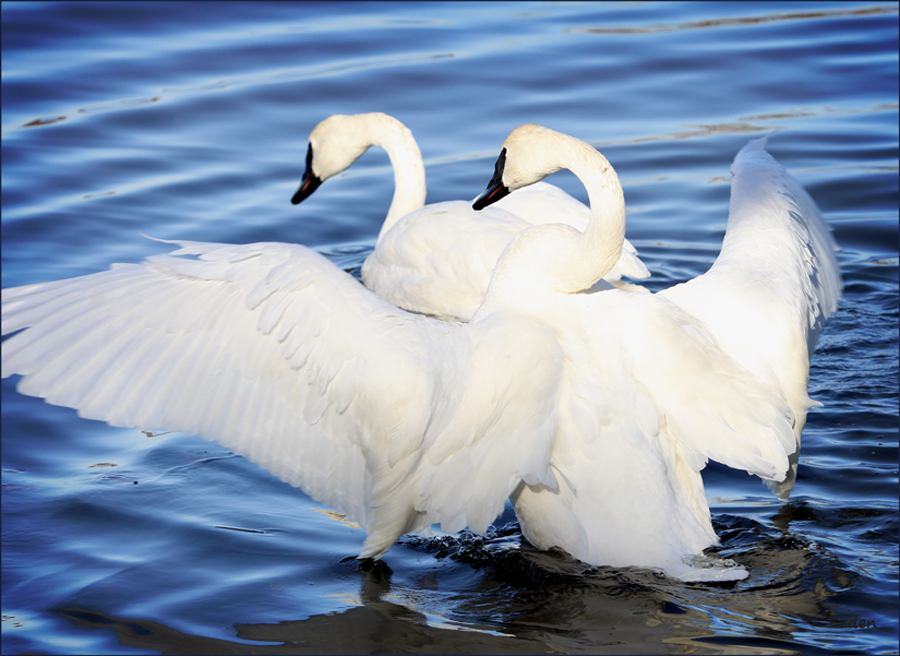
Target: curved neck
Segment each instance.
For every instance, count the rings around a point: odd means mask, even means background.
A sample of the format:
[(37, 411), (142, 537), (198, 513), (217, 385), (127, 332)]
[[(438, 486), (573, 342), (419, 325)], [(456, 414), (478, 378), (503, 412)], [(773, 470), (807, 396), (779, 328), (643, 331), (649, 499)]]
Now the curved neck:
[(625, 204), (623, 191), (617, 174), (607, 159), (595, 149), (582, 141), (560, 134), (561, 139), (554, 145), (553, 152), (557, 154), (556, 166), (573, 172), (586, 187), (591, 211), (589, 222), (584, 232), (573, 241), (570, 256), (565, 262), (560, 262), (560, 290), (569, 293), (579, 292), (590, 287), (611, 270), (620, 258), (625, 236)]
[(494, 270), (482, 308), (492, 308), (510, 303), (529, 309), (542, 308), (541, 303), (547, 298), (542, 292), (553, 294), (573, 294), (587, 290), (611, 270), (620, 257), (624, 241), (625, 223), (624, 195), (617, 174), (605, 157), (589, 145), (560, 133), (544, 133), (524, 148), (515, 150), (517, 156), (507, 155), (503, 178), (515, 189), (529, 185), (563, 168), (570, 170), (582, 181), (588, 193), (591, 211), (589, 222), (583, 233), (569, 225), (546, 223), (526, 229), (506, 248)]
[(424, 165), (420, 151), (410, 130), (400, 122), (390, 116), (375, 113), (366, 116), (375, 119), (367, 121), (368, 135), (371, 145), (380, 146), (386, 150), (390, 159), (394, 173), (395, 189), (391, 205), (379, 234), (379, 239), (401, 218), (424, 205), (426, 196), (426, 185)]

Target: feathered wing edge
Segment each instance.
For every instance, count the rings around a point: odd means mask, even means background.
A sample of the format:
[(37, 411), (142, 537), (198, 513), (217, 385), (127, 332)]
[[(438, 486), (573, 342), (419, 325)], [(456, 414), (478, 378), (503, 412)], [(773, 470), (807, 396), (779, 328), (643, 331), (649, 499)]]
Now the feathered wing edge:
[(841, 296), (843, 284), (836, 254), (838, 248), (830, 226), (825, 222), (817, 205), (810, 195), (765, 148), (770, 135), (750, 142), (739, 151), (732, 165), (732, 198), (728, 229), (747, 218), (743, 200), (746, 193), (767, 195), (778, 204), (778, 213), (786, 223), (795, 240), (795, 248), (801, 262), (799, 285), (805, 298), (794, 300), (806, 309), (808, 352), (810, 358), (824, 323), (836, 308)]
[[(527, 385), (528, 378), (503, 369), (513, 350), (510, 327), (500, 323), (475, 330), (403, 312), (379, 298), (320, 255), (302, 246), (266, 243), (239, 246), (178, 241), (181, 250), (85, 277), (2, 290), (2, 332), (14, 334), (2, 343), (2, 375), (21, 374), (20, 392), (78, 409), (80, 416), (129, 427), (163, 427), (214, 439), (361, 523), (369, 532), (362, 556), (381, 556), (400, 535), (438, 521), (454, 529), (467, 525), (482, 532), (502, 510), (504, 501), (521, 478), (555, 484), (547, 463), (554, 427), (550, 406), (539, 399), (553, 396), (553, 375), (542, 376), (547, 385)], [(535, 402), (533, 430), (513, 431), (518, 397)], [(535, 366), (553, 367), (553, 341), (536, 327)]]
[(794, 451), (793, 426), (794, 416), (783, 394), (776, 387), (764, 382), (732, 359), (701, 324), (662, 297), (648, 298), (644, 295), (626, 297), (636, 308), (628, 314), (623, 339), (636, 384), (655, 405), (660, 420), (656, 430), (669, 436), (682, 445), (682, 452), (692, 470), (700, 471), (710, 459), (770, 480), (782, 480), (788, 468), (789, 455)]
[(764, 149), (768, 136), (748, 143), (736, 156), (732, 168), (730, 211), (722, 250), (708, 273), (659, 293), (696, 318), (711, 332), (721, 348), (740, 364), (782, 392), (794, 415), (795, 445), (789, 450), (790, 468), (784, 483), (766, 482), (781, 499), (787, 498), (794, 481), (801, 434), (808, 409), (817, 404), (808, 397), (809, 361), (823, 323), (835, 309), (841, 294), (842, 282), (835, 252), (838, 248), (811, 195)]

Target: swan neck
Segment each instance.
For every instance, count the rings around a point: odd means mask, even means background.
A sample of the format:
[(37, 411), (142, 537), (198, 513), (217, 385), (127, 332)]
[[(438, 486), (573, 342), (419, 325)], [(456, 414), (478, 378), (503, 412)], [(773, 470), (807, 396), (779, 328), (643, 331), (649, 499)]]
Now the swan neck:
[(395, 190), (391, 204), (379, 234), (379, 239), (401, 218), (423, 206), (426, 198), (426, 186), (425, 171), (421, 153), (410, 130), (400, 122), (386, 115), (379, 115), (380, 120), (370, 123), (371, 144), (384, 148), (387, 152), (393, 168), (395, 183)]
[(550, 223), (533, 226), (525, 230), (507, 246), (494, 271), (483, 304), (472, 318), (473, 322), (496, 307), (514, 305), (529, 312), (551, 311), (545, 302), (551, 302), (554, 294), (575, 294), (590, 288), (611, 270), (621, 256), (625, 230), (625, 208), (623, 191), (616, 173), (606, 158), (589, 145), (560, 133), (555, 133), (549, 139), (545, 138), (535, 147), (516, 155), (514, 163), (508, 158), (504, 178), (515, 189), (526, 186), (564, 168), (573, 172), (583, 183), (588, 193), (591, 211), (587, 228), (582, 232), (569, 225)]
[(612, 270), (621, 255), (625, 234), (625, 207), (624, 194), (617, 174), (605, 156), (583, 142), (578, 142), (579, 146), (587, 146), (568, 159), (564, 165), (580, 179), (587, 190), (591, 212), (588, 226), (575, 243), (573, 257), (567, 264), (570, 277), (569, 291), (573, 293), (587, 289)]

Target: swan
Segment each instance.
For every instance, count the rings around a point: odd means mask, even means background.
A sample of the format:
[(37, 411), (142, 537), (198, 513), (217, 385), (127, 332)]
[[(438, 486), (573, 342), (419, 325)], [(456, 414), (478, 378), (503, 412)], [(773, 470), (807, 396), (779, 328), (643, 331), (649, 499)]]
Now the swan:
[[(550, 456), (560, 470), (568, 484), (557, 489), (521, 482), (511, 497), (525, 537), (538, 548), (560, 547), (587, 562), (598, 562), (597, 554), (614, 554), (631, 521), (650, 527), (641, 514), (663, 511), (669, 513), (693, 509), (677, 521), (699, 520), (702, 526), (681, 533), (694, 556), (681, 561), (702, 567), (698, 549), (718, 542), (712, 529), (699, 472), (709, 458), (760, 476), (782, 501), (787, 498), (795, 482), (801, 435), (809, 409), (819, 404), (808, 397), (809, 363), (824, 322), (836, 308), (843, 289), (834, 240), (813, 199), (765, 149), (768, 136), (744, 145), (733, 162), (729, 216), (722, 250), (708, 273), (647, 297), (603, 292), (579, 302), (582, 312), (569, 316), (594, 317), (591, 326), (565, 325), (561, 340), (574, 330), (588, 332), (598, 354), (616, 347), (628, 350), (624, 359), (605, 360), (606, 365), (629, 368), (629, 378), (603, 396), (606, 403), (593, 408), (581, 437), (576, 430), (558, 434)], [(621, 476), (604, 477), (593, 462), (602, 458), (606, 465), (629, 458), (620, 464), (632, 479), (644, 467), (632, 461), (641, 450), (623, 448), (623, 441), (585, 447), (590, 417), (601, 423), (627, 418), (624, 432), (656, 440), (672, 449), (668, 457), (669, 491), (682, 500), (672, 508), (651, 504), (652, 495), (635, 493)], [(488, 188), (472, 206), (478, 210), (555, 171), (552, 137), (533, 142), (545, 129), (533, 126), (513, 132), (504, 144)], [(624, 203), (607, 162), (607, 174), (595, 196), (607, 199), (608, 245), (618, 242), (624, 229)], [(709, 419), (678, 416), (695, 394), (708, 395)], [(702, 356), (678, 346), (673, 339), (681, 329), (695, 332), (694, 347), (704, 343)], [(733, 406), (732, 385), (747, 385), (747, 394), (762, 395), (748, 406)], [(748, 424), (769, 425), (778, 437), (769, 443), (750, 437)], [(569, 535), (562, 530), (560, 517), (586, 518), (594, 513), (604, 521), (576, 521)], [(529, 280), (522, 275), (508, 283), (527, 297)], [(633, 415), (608, 405), (618, 390), (621, 403), (633, 405)], [(623, 565), (636, 558), (605, 557), (602, 562)], [(667, 566), (668, 573), (690, 580), (679, 567)], [(652, 531), (637, 529), (642, 540), (652, 539)], [(600, 432), (599, 442), (616, 433), (608, 429)], [(669, 536), (678, 534), (678, 527), (670, 525)], [(499, 270), (490, 286), (503, 279)], [(485, 307), (495, 292), (489, 287)], [(573, 261), (583, 256), (572, 248)], [(558, 297), (570, 304), (577, 297)], [(534, 160), (548, 163), (535, 169)], [(586, 278), (568, 290), (588, 283)]]
[(828, 232), (806, 192), (754, 141), (735, 158), (731, 214), (722, 253), (714, 268), (685, 292), (634, 294), (596, 283), (617, 261), (624, 241), (625, 199), (616, 173), (602, 154), (576, 138), (530, 123), (513, 131), (504, 143), (492, 185), (474, 204), (479, 207), (564, 167), (577, 174), (588, 191), (592, 215), (584, 232), (560, 223), (527, 228), (505, 246), (482, 302), (468, 323), (446, 321), (396, 308), (321, 255), (301, 245), (268, 242), (239, 245), (178, 241), (175, 251), (77, 278), (2, 290), (2, 377), (19, 374), (18, 391), (77, 409), (80, 416), (124, 427), (162, 427), (215, 440), (360, 523), (367, 535), (358, 558), (380, 558), (401, 535), (438, 524), (449, 533), (467, 526), (482, 534), (512, 498), (525, 537), (539, 548), (559, 547), (591, 565), (651, 567), (681, 580), (732, 580), (747, 577), (746, 569), (703, 556), (703, 549), (716, 543), (700, 472), (709, 458), (775, 482), (786, 480), (797, 447), (797, 417), (777, 372), (753, 362), (754, 374), (715, 332), (728, 329), (689, 312), (692, 297), (743, 281), (732, 294), (755, 296), (767, 315), (751, 318), (757, 325), (772, 321), (771, 335), (782, 341), (781, 327), (809, 339), (836, 303), (840, 282)]
[[(410, 130), (400, 121), (382, 112), (352, 115), (334, 115), (320, 122), (310, 134), (302, 183), (292, 199), (294, 205), (311, 196), (323, 181), (349, 168), (370, 146), (381, 146), (387, 151), (394, 170), (395, 188), (393, 198), (373, 251), (364, 262), (361, 271), (363, 283), (388, 301), (404, 309), (446, 319), (468, 321), (483, 299), (491, 273), (504, 247), (515, 235), (532, 225), (550, 222), (567, 223), (583, 231), (589, 219), (590, 208), (555, 186), (542, 182), (498, 203), (491, 212), (475, 213), (468, 201), (449, 201), (425, 205), (426, 192), (425, 171), (420, 151)], [(651, 275), (627, 239), (619, 261), (604, 277), (608, 282), (632, 291), (646, 291), (643, 287), (621, 281), (623, 275), (638, 279)]]

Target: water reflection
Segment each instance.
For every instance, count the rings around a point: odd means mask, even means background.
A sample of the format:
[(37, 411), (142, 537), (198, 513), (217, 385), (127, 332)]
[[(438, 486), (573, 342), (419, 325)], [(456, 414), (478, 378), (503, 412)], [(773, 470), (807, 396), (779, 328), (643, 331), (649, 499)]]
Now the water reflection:
[(786, 504), (780, 533), (746, 518), (728, 517), (716, 527), (725, 540), (717, 555), (736, 559), (754, 573), (747, 581), (712, 584), (683, 584), (646, 570), (590, 567), (559, 552), (539, 552), (521, 540), (514, 524), (495, 530), (483, 539), (467, 533), (436, 538), (405, 538), (406, 546), (444, 562), (399, 584), (388, 566), (360, 567), (353, 561), (340, 565), (360, 578), (358, 596), (346, 610), (275, 623), (233, 623), (234, 640), (186, 634), (160, 623), (134, 618), (120, 618), (86, 608), (64, 608), (58, 612), (84, 628), (112, 630), (122, 646), (171, 653), (244, 653), (251, 644), (253, 653), (508, 653), (535, 654), (559, 652), (577, 654), (614, 651), (625, 644), (646, 653), (802, 653), (815, 653), (815, 644), (847, 628), (833, 599), (856, 585), (855, 575), (824, 549), (787, 533), (794, 504)]
[(590, 34), (647, 34), (682, 31), (709, 28), (728, 27), (787, 21), (805, 21), (826, 18), (843, 18), (896, 13), (896, 7), (888, 6), (879, 6), (857, 9), (845, 10), (780, 13), (758, 16), (712, 19), (666, 24), (648, 25), (637, 27), (611, 27), (607, 28), (595, 27), (569, 27), (566, 32)]
[[(629, 207), (629, 232), (654, 274), (649, 285), (658, 290), (705, 272), (720, 248), (728, 203), (728, 165), (745, 140), (782, 127), (772, 146), (811, 191), (836, 232), (847, 289), (813, 359), (810, 395), (826, 404), (809, 415), (794, 499), (781, 505), (762, 488), (712, 464), (703, 472), (723, 546), (715, 553), (751, 568), (750, 580), (730, 587), (675, 585), (646, 572), (591, 569), (557, 554), (533, 555), (516, 534), (419, 546), (405, 540), (387, 554), (395, 574), (381, 582), (338, 562), (362, 544), (361, 532), (325, 519), (314, 503), (241, 458), (207, 459), (228, 452), (188, 436), (142, 439), (15, 393), (11, 380), (3, 380), (3, 653), (118, 653), (128, 646), (160, 653), (412, 652), (733, 653), (897, 652), (897, 3), (840, 3), (772, 7), (763, 4), (653, 3), (452, 6), (397, 3), (371, 5), (231, 3), (4, 4), (3, 286), (65, 278), (106, 268), (109, 262), (135, 262), (161, 249), (138, 235), (237, 242), (281, 240), (313, 245), (355, 275), (372, 246), (394, 186), (387, 156), (370, 152), (348, 176), (357, 176), (302, 222), (287, 203), (308, 130), (327, 114), (380, 110), (403, 117), (423, 146), (432, 201), (474, 197), (504, 135), (517, 124), (537, 121), (593, 141), (621, 168)], [(563, 177), (557, 183), (583, 199), (584, 188)]]
[[(504, 610), (503, 627), (518, 627), (516, 634), (568, 653), (588, 653), (617, 644), (640, 645), (647, 652), (745, 653), (760, 650), (795, 653), (797, 643), (812, 642), (805, 634), (816, 626), (827, 628), (835, 623), (838, 608), (829, 601), (855, 583), (853, 574), (821, 547), (745, 518), (727, 517), (715, 527), (724, 540), (716, 555), (734, 559), (752, 571), (751, 579), (737, 583), (683, 585), (646, 570), (632, 569), (589, 568), (560, 554), (532, 551), (526, 544), (516, 551), (505, 545), (499, 555), (487, 540), (482, 548), (470, 543), (450, 555), (489, 572), (478, 591), (478, 605), (484, 607), (490, 597)], [(476, 615), (475, 608), (463, 604), (454, 610), (460, 618)], [(733, 635), (727, 645), (711, 636)], [(531, 573), (530, 580), (522, 580), (523, 573)]]

